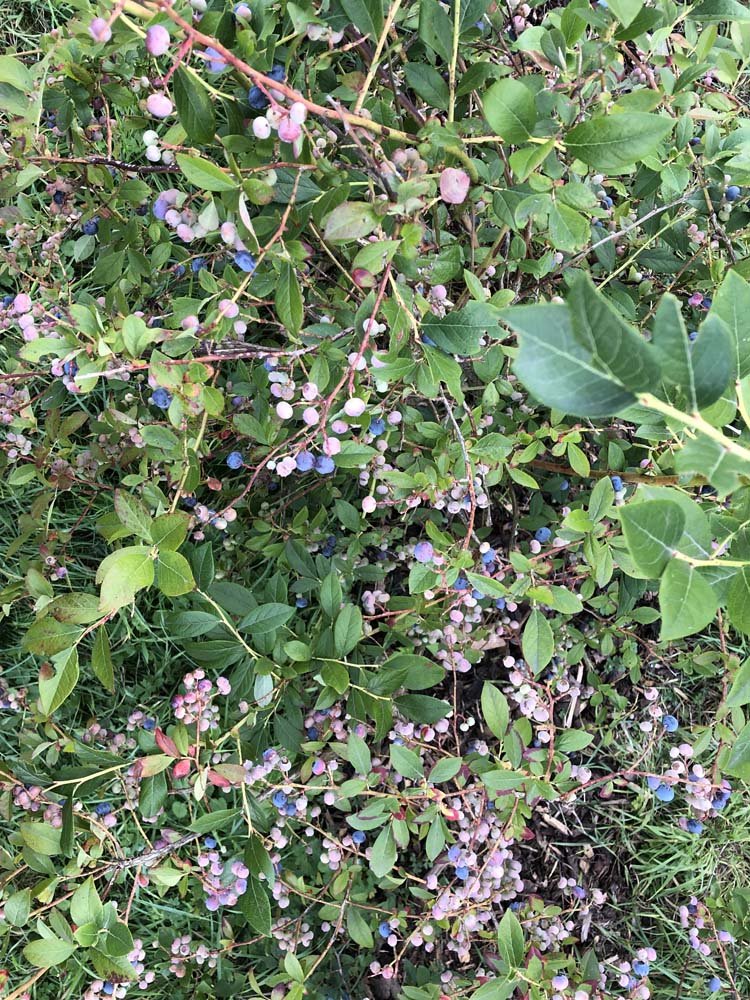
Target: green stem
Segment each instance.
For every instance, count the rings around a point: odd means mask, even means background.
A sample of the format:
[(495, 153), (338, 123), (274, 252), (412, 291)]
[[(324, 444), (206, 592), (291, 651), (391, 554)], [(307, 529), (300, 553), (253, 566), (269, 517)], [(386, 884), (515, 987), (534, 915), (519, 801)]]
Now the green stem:
[(697, 412), (691, 414), (685, 413), (666, 403), (651, 394), (646, 393), (639, 397), (640, 404), (681, 423), (696, 432), (704, 435), (715, 441), (729, 453), (750, 463), (750, 450), (724, 435), (719, 429), (714, 427)]

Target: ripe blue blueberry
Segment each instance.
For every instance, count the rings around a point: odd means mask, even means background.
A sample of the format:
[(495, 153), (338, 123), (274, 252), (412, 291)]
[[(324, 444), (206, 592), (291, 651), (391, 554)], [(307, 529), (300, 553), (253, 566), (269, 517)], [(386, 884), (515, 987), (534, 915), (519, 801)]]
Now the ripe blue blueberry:
[(145, 204), (139, 205), (136, 209), (136, 214), (142, 217), (147, 215), (149, 211), (149, 207), (147, 203), (143, 203)]
[(229, 468), (233, 470), (239, 469), (244, 463), (244, 459), (242, 453), (235, 451), (227, 455), (226, 463)]
[(707, 987), (711, 993), (718, 992), (722, 986), (721, 981), (718, 977), (714, 976), (709, 979), (707, 983)]
[(114, 994), (114, 985), (110, 982), (105, 982), (102, 987), (102, 993), (108, 996)]
[(569, 480), (563, 479), (560, 484), (559, 488), (561, 492), (565, 492), (569, 489), (570, 485)]
[(689, 331), (688, 334), (689, 341), (694, 342), (698, 336), (698, 332), (696, 331)]
[(696, 819), (691, 818), (687, 822), (686, 827), (688, 832), (692, 834), (699, 835), (701, 834), (704, 828), (703, 823)]
[(464, 881), (469, 877), (469, 871), (467, 867), (462, 865), (456, 867), (455, 872), (456, 877), (461, 880)]
[(306, 732), (307, 738), (312, 741), (318, 740), (319, 733), (316, 727), (307, 727)]
[(633, 961), (633, 970), (638, 976), (643, 977), (647, 976), (650, 971), (650, 967), (649, 963), (641, 961)]
[(74, 359), (63, 364), (63, 373), (67, 376), (73, 378), (77, 374), (78, 370), (78, 366)]
[(709, 297), (704, 297), (702, 304), (702, 308), (707, 311), (711, 308), (712, 304), (712, 299)]
[(84, 235), (91, 236), (96, 235), (98, 231), (99, 221), (97, 217), (93, 217), (82, 224), (82, 231)]
[(600, 200), (604, 207), (609, 209), (613, 207), (614, 203), (611, 197), (603, 195)]
[(647, 785), (649, 789), (654, 790), (658, 788), (661, 783), (660, 777), (652, 775), (647, 776)]
[(475, 600), (480, 600), (484, 599), (485, 595), (480, 591), (475, 588), (472, 592), (472, 598)]
[(460, 575), (456, 580), (454, 584), (454, 590), (461, 591), (469, 589), (470, 585), (468, 579)]
[(355, 831), (352, 835), (352, 839), (354, 843), (360, 845), (364, 843), (366, 839), (366, 834), (362, 831)]
[(295, 461), (297, 469), (301, 472), (307, 472), (311, 470), (315, 463), (315, 458), (310, 452), (302, 451), (297, 454)]
[(204, 839), (204, 846), (209, 849), (213, 849), (217, 846), (217, 842), (214, 838), (209, 836)]
[(499, 610), (504, 610), (506, 605), (506, 601), (503, 597), (496, 599), (495, 603), (495, 607)]
[(2, 307), (6, 307), (10, 305), (14, 302), (14, 295), (10, 294), (3, 296), (2, 301)]
[(426, 345), (431, 347), (435, 347), (437, 346), (434, 340), (428, 335), (423, 333), (421, 336), (421, 341)]
[(106, 802), (99, 802), (95, 807), (95, 812), (98, 816), (103, 817), (107, 815), (111, 812), (111, 805)]
[(551, 537), (552, 533), (550, 528), (546, 526), (538, 528), (534, 535), (535, 539), (539, 542), (543, 544), (547, 542)]
[(185, 265), (179, 264), (174, 267), (174, 273), (176, 277), (182, 277), (186, 274), (186, 270)]
[(741, 194), (741, 188), (736, 185), (731, 185), (727, 187), (725, 193), (726, 199), (731, 202), (735, 201), (740, 198)]
[(234, 258), (234, 262), (237, 267), (245, 273), (252, 274), (256, 267), (256, 261), (252, 254), (246, 251), (239, 251)]
[(259, 87), (254, 85), (248, 90), (248, 105), (254, 110), (260, 111), (264, 110), (268, 107), (270, 102), (263, 92)]
[(672, 715), (667, 715), (662, 718), (662, 724), (665, 730), (670, 733), (674, 733), (679, 727), (679, 722), (677, 718)]
[(65, 193), (62, 191), (56, 191), (53, 196), (53, 200), (58, 206), (62, 206), (65, 201)]
[(205, 258), (199, 257), (194, 259), (191, 263), (191, 269), (193, 273), (197, 273), (206, 266)]
[(316, 472), (322, 475), (327, 475), (333, 473), (335, 468), (335, 464), (331, 456), (321, 455), (314, 460), (314, 467)]
[(151, 399), (152, 404), (158, 408), (165, 410), (170, 406), (172, 400), (172, 396), (164, 387), (159, 387), (154, 390)]
[(620, 492), (624, 488), (623, 481), (620, 476), (615, 475), (611, 477), (611, 483), (613, 488), (616, 492)]
[(276, 82), (284, 82), (286, 76), (284, 66), (280, 64), (275, 64), (267, 74), (267, 76)]
[(378, 931), (382, 938), (387, 939), (391, 933), (391, 929), (389, 923), (384, 921), (379, 924)]
[(386, 428), (386, 422), (381, 418), (376, 418), (371, 421), (369, 432), (375, 436), (383, 434)]
[(496, 553), (494, 549), (489, 549), (481, 555), (482, 562), (485, 566), (495, 561), (496, 559)]
[(449, 848), (447, 853), (448, 859), (450, 862), (455, 864), (460, 858), (461, 854), (461, 850), (458, 846), (454, 845)]
[(287, 802), (287, 797), (284, 792), (279, 790), (280, 791), (275, 792), (272, 798), (273, 803), (277, 808), (281, 808), (285, 806)]
[(655, 794), (658, 799), (663, 802), (671, 802), (674, 798), (675, 793), (673, 788), (670, 786), (662, 783), (656, 788)]
[(689, 145), (691, 146), (695, 146), (699, 145), (701, 141), (700, 137), (692, 137), (689, 141)]
[(304, 597), (301, 596), (296, 598), (295, 602), (296, 608), (302, 609), (308, 606), (308, 600)]
[(143, 722), (143, 728), (149, 731), (153, 731), (156, 727), (156, 720), (152, 718), (146, 718)]

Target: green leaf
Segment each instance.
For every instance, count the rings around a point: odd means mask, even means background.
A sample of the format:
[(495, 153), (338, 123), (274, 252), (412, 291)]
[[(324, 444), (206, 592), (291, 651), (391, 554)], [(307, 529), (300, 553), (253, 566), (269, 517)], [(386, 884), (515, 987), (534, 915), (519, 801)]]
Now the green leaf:
[(750, 12), (745, 4), (736, 0), (705, 0), (705, 2), (692, 9), (688, 16), (694, 20), (709, 22), (733, 21), (742, 22), (750, 21)]
[(70, 916), (73, 922), (78, 925), (89, 923), (97, 923), (100, 919), (103, 911), (103, 907), (92, 876), (77, 888), (70, 900)]
[(304, 315), (304, 306), (302, 294), (295, 270), (288, 261), (282, 261), (279, 270), (279, 277), (275, 295), (275, 309), (280, 321), (289, 333), (296, 335), (302, 327)]
[(407, 82), (411, 89), (431, 107), (443, 110), (448, 109), (449, 97), (449, 89), (446, 82), (437, 70), (428, 65), (410, 62), (405, 66), (404, 74)]
[(735, 377), (743, 378), (750, 373), (750, 324), (747, 319), (750, 314), (750, 284), (734, 270), (728, 270), (713, 299), (708, 318), (717, 317), (726, 323), (735, 362)]
[(142, 318), (131, 314), (123, 321), (122, 332), (123, 342), (128, 353), (135, 358), (140, 357), (148, 346), (152, 343), (156, 336), (156, 330), (148, 326)]
[(100, 618), (98, 597), (94, 594), (78, 592), (72, 592), (56, 598), (46, 606), (46, 612), (59, 622), (77, 624), (89, 624)]
[(186, 514), (179, 512), (162, 514), (154, 520), (151, 526), (151, 540), (161, 550), (177, 550), (185, 541), (189, 524), (189, 518)]
[(743, 566), (735, 575), (729, 590), (727, 605), (727, 614), (732, 625), (737, 629), (745, 634), (750, 634), (750, 566)]
[(558, 250), (572, 252), (586, 245), (589, 239), (590, 231), (589, 221), (581, 214), (565, 204), (555, 202), (549, 212), (549, 228), (552, 245)]
[(32, 75), (25, 65), (18, 59), (9, 55), (0, 55), (0, 83), (9, 85), (14, 88), (28, 94), (33, 89), (34, 84)]
[(149, 819), (155, 818), (166, 801), (168, 792), (166, 776), (164, 771), (158, 773), (144, 778), (141, 783), (139, 799), (139, 811), (144, 818)]
[(428, 781), (433, 784), (449, 781), (457, 775), (461, 769), (463, 762), (461, 758), (455, 757), (441, 758), (431, 770), (428, 776)]
[(273, 633), (284, 626), (295, 613), (295, 609), (284, 604), (278, 603), (269, 603), (257, 607), (251, 610), (240, 623), (240, 629), (248, 631), (256, 637)]
[(180, 122), (191, 142), (200, 145), (212, 142), (216, 129), (214, 109), (212, 101), (207, 91), (198, 81), (195, 76), (188, 74), (182, 67), (178, 67), (173, 80), (172, 90)]
[(530, 89), (518, 80), (506, 78), (495, 82), (483, 97), (484, 114), (493, 132), (509, 143), (518, 144), (528, 141), (536, 122), (536, 110), (534, 97)]
[(75, 647), (56, 655), (54, 659), (55, 667), (54, 673), (47, 678), (44, 674), (50, 667), (43, 668), (39, 682), (39, 700), (42, 711), (48, 716), (53, 714), (64, 702), (75, 688), (79, 678), (78, 652)]
[(185, 557), (179, 553), (165, 549), (160, 551), (156, 566), (156, 579), (159, 589), (167, 596), (180, 596), (195, 589), (195, 582), (190, 565)]
[(193, 832), (203, 835), (223, 828), (227, 826), (241, 814), (239, 809), (222, 809), (207, 813), (195, 819), (190, 825), (189, 829)]
[(344, 656), (353, 650), (363, 636), (362, 621), (362, 615), (360, 609), (353, 605), (344, 605), (339, 612), (334, 625), (334, 646), (337, 657)]
[(103, 612), (112, 612), (132, 601), (137, 591), (153, 584), (155, 572), (151, 548), (146, 546), (130, 546), (116, 551), (105, 558), (97, 569), (96, 582), (101, 584), (100, 607)]
[(475, 356), (481, 352), (480, 340), (488, 334), (497, 334), (500, 314), (494, 306), (471, 300), (464, 308), (455, 310), (442, 317), (431, 315), (425, 320), (422, 326), (423, 333), (429, 336), (440, 350), (460, 356)]
[(380, 833), (372, 847), (370, 862), (370, 867), (376, 878), (383, 878), (392, 870), (397, 860), (397, 848), (390, 823)]
[(416, 781), (422, 781), (424, 778), (424, 768), (419, 754), (412, 750), (398, 744), (392, 744), (390, 750), (390, 762), (394, 770), (405, 778)]
[(717, 492), (719, 499), (723, 498), (739, 486), (741, 477), (746, 478), (750, 476), (748, 464), (743, 458), (733, 454), (720, 442), (699, 433), (696, 437), (686, 440), (674, 459), (676, 470), (681, 473), (705, 476)]
[(698, 632), (712, 621), (719, 604), (712, 588), (697, 568), (682, 560), (673, 557), (668, 564), (662, 576), (659, 591), (659, 600), (662, 622), (660, 641), (669, 641)]
[(621, 385), (634, 392), (649, 390), (658, 385), (660, 378), (659, 366), (647, 342), (631, 327), (623, 319), (602, 293), (597, 290), (588, 274), (583, 273), (575, 282), (568, 296), (573, 332), (576, 338), (588, 348), (592, 359), (600, 369)]
[(575, 126), (566, 133), (565, 142), (568, 153), (595, 169), (615, 173), (626, 172), (645, 157), (654, 153), (673, 128), (674, 120), (661, 115), (638, 112), (631, 112), (597, 117)]
[(745, 781), (750, 780), (750, 722), (748, 722), (738, 735), (732, 747), (729, 758), (723, 769), (727, 773), (738, 777)]
[(321, 607), (328, 618), (333, 619), (338, 615), (341, 606), (342, 598), (342, 590), (337, 573), (331, 572), (322, 580), (320, 590), (320, 601)]
[(734, 679), (726, 700), (726, 706), (730, 708), (741, 707), (750, 702), (750, 659), (746, 659), (741, 665)]
[(554, 641), (552, 629), (544, 616), (538, 609), (534, 609), (529, 616), (522, 634), (522, 650), (524, 658), (536, 675), (551, 661), (554, 651)]
[(329, 242), (350, 242), (368, 235), (378, 226), (379, 219), (369, 204), (362, 202), (345, 202), (338, 206), (327, 216), (324, 233), (324, 239)]
[(22, 644), (24, 648), (37, 655), (50, 656), (69, 648), (78, 640), (82, 632), (81, 628), (71, 623), (60, 622), (49, 615), (33, 623), (24, 636)]
[(176, 157), (177, 163), (187, 180), (197, 188), (211, 192), (235, 191), (239, 186), (238, 180), (224, 171), (212, 162), (199, 156), (192, 156), (178, 153)]
[(631, 558), (642, 578), (651, 579), (659, 577), (670, 558), (682, 534), (685, 522), (685, 515), (676, 502), (665, 500), (650, 500), (642, 503), (630, 504), (621, 509), (620, 516), (623, 532)]
[(608, 0), (608, 5), (614, 14), (624, 27), (626, 27), (631, 24), (644, 6), (644, 0)]
[(115, 688), (114, 677), (114, 670), (109, 640), (106, 629), (103, 624), (96, 631), (92, 648), (91, 663), (93, 673), (106, 689), (113, 693)]
[(341, 0), (341, 5), (350, 21), (362, 35), (369, 36), (373, 42), (377, 42), (383, 29), (383, 12), (381, 0)]
[(352, 733), (347, 740), (347, 750), (346, 754), (347, 758), (352, 765), (356, 773), (365, 776), (369, 776), (371, 769), (371, 756), (370, 751), (365, 741), (355, 733)]
[(13, 926), (20, 927), (26, 923), (29, 917), (31, 909), (31, 894), (29, 889), (24, 889), (14, 893), (3, 902), (4, 920)]
[(372, 932), (359, 910), (354, 906), (349, 905), (347, 912), (347, 930), (353, 941), (363, 948), (368, 949), (372, 949), (374, 944), (374, 940)]
[(502, 311), (502, 318), (520, 335), (520, 349), (513, 367), (517, 376), (537, 399), (549, 406), (570, 414), (595, 417), (609, 416), (619, 412), (634, 402), (636, 397), (620, 380), (602, 370), (593, 359), (590, 351), (574, 333), (569, 309), (565, 305), (545, 304), (513, 307)]
[(23, 955), (30, 964), (38, 968), (49, 968), (57, 965), (67, 960), (77, 949), (77, 945), (53, 936), (38, 939), (26, 945), (23, 949)]
[(652, 334), (652, 345), (660, 365), (662, 385), (668, 398), (676, 398), (670, 390), (677, 390), (682, 393), (690, 410), (697, 409), (690, 343), (687, 330), (682, 317), (679, 299), (667, 292), (661, 299), (655, 315)]
[(443, 718), (451, 711), (451, 705), (446, 701), (425, 695), (409, 694), (395, 697), (395, 703), (400, 711), (413, 721), (431, 725)]
[(563, 614), (572, 615), (583, 611), (583, 604), (579, 596), (564, 587), (554, 585), (550, 586), (540, 585), (529, 589), (526, 593), (526, 597)]
[(114, 502), (115, 512), (118, 518), (131, 534), (135, 534), (147, 541), (151, 541), (151, 530), (152, 518), (140, 500), (133, 496), (120, 490), (116, 490)]
[(21, 822), (18, 827), (24, 844), (37, 854), (51, 857), (60, 853), (62, 831), (58, 828), (53, 828), (50, 824), (41, 822)]
[(717, 316), (710, 316), (699, 326), (697, 338), (692, 345), (691, 357), (694, 379), (696, 406), (701, 409), (708, 407), (720, 398), (734, 376), (734, 355), (728, 326)]
[(247, 881), (247, 888), (239, 900), (239, 905), (248, 923), (256, 932), (270, 937), (272, 920), (271, 908), (268, 893), (258, 878), (251, 874)]
[(491, 682), (485, 681), (482, 688), (481, 701), (482, 714), (489, 729), (496, 738), (502, 740), (507, 732), (509, 721), (509, 706), (507, 700), (500, 690)]
[(524, 937), (521, 925), (513, 911), (509, 907), (505, 912), (498, 927), (497, 939), (500, 953), (507, 964), (511, 968), (518, 968), (523, 965), (525, 953)]

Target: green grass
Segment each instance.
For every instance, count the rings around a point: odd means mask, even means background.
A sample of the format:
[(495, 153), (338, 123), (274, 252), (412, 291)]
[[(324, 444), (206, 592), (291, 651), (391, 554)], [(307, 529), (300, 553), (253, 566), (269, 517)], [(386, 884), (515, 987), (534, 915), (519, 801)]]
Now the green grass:
[(38, 48), (41, 37), (70, 18), (75, 9), (63, 0), (6, 0), (2, 5), (2, 19), (0, 23), (0, 51), (21, 51)]

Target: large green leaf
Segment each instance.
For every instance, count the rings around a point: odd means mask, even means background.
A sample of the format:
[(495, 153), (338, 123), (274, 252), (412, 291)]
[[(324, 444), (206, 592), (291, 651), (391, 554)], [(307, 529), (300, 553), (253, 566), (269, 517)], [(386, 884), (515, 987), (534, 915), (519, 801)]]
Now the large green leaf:
[(735, 377), (743, 377), (750, 374), (750, 284), (735, 271), (730, 269), (725, 276), (714, 297), (709, 315), (723, 320), (727, 327), (735, 358)]
[(507, 142), (516, 144), (525, 142), (531, 134), (536, 122), (535, 100), (531, 90), (517, 79), (505, 78), (494, 83), (483, 97), (484, 114), (493, 132)]
[(566, 135), (565, 142), (568, 153), (595, 169), (615, 173), (625, 172), (645, 157), (654, 153), (673, 128), (674, 120), (665, 116), (640, 112), (629, 112), (598, 117), (574, 126)]
[(534, 609), (529, 616), (523, 630), (522, 639), (522, 650), (525, 660), (535, 673), (539, 673), (551, 660), (554, 652), (554, 639), (552, 629), (541, 611)]
[(727, 614), (732, 625), (738, 630), (746, 634), (750, 634), (750, 566), (740, 568), (736, 574), (730, 586), (727, 605)]
[(561, 303), (511, 307), (502, 312), (503, 319), (520, 335), (520, 349), (514, 365), (515, 372), (533, 395), (542, 402), (563, 412), (582, 416), (599, 417), (612, 415), (626, 408), (636, 400), (634, 394), (617, 378), (599, 368), (593, 359), (590, 350), (574, 335), (569, 308)]
[(574, 283), (568, 298), (574, 336), (588, 348), (596, 365), (613, 379), (633, 392), (644, 391), (654, 388), (659, 383), (660, 371), (656, 357), (643, 337), (625, 322), (617, 311), (595, 287), (587, 274), (582, 274)]
[(192, 156), (178, 153), (176, 159), (180, 169), (190, 183), (200, 189), (211, 192), (222, 192), (236, 190), (239, 186), (238, 180), (228, 174), (213, 162), (198, 156)]
[(102, 611), (111, 612), (131, 602), (136, 592), (153, 583), (155, 572), (151, 548), (146, 546), (129, 546), (112, 553), (103, 560), (97, 571), (96, 582), (101, 584), (100, 605)]
[(718, 601), (710, 585), (701, 574), (700, 570), (683, 560), (674, 557), (668, 564), (662, 576), (659, 592), (659, 600), (662, 622), (660, 641), (674, 640), (699, 631), (712, 621), (718, 606)]
[(627, 505), (621, 509), (620, 518), (630, 555), (638, 572), (646, 579), (658, 578), (672, 555), (676, 545), (682, 534), (685, 522), (685, 515), (677, 503), (669, 500), (649, 500), (642, 503)]
[(216, 128), (214, 107), (207, 91), (198, 81), (196, 77), (187, 73), (182, 67), (178, 67), (174, 77), (173, 94), (180, 121), (189, 139), (199, 145), (209, 143), (213, 140)]
[(441, 350), (460, 356), (474, 356), (480, 353), (481, 348), (480, 341), (485, 335), (498, 329), (500, 314), (494, 306), (476, 301), (470, 301), (464, 308), (452, 311), (443, 317), (429, 316), (422, 325), (423, 333), (430, 337)]
[(55, 667), (53, 674), (48, 666), (42, 668), (39, 681), (39, 699), (42, 710), (46, 715), (50, 715), (59, 708), (73, 691), (78, 681), (79, 675), (78, 650), (74, 647), (57, 655), (53, 660)]
[(184, 556), (175, 551), (164, 549), (159, 552), (156, 568), (156, 578), (159, 589), (167, 596), (179, 596), (195, 589), (195, 582), (190, 565)]

